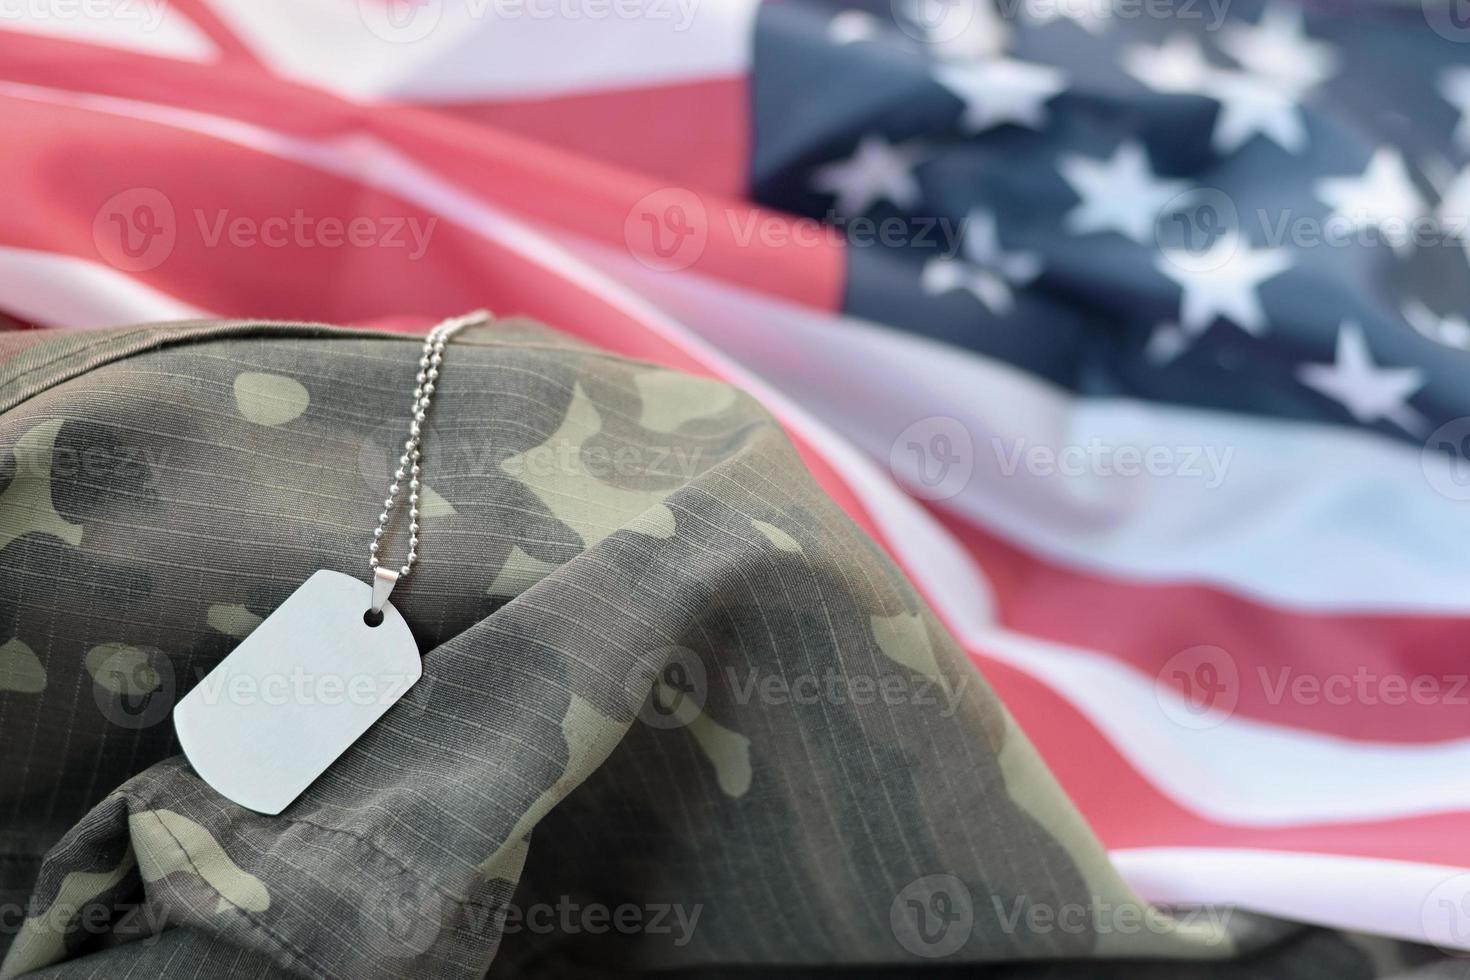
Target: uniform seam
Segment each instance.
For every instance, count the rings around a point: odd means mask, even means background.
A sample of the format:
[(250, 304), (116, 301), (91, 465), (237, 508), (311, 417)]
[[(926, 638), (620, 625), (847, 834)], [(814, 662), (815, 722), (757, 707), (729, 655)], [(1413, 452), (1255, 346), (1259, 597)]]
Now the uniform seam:
[[(192, 346), (243, 338), (262, 329), (264, 337), (291, 340), (380, 340), (420, 342), (418, 334), (371, 330), (320, 323), (285, 323), (273, 321), (248, 321), (239, 324), (239, 333), (231, 333), (223, 326), (230, 321), (204, 321), (199, 333), (167, 334), (170, 324), (154, 324), (100, 337), (96, 342), (61, 354), (12, 376), (0, 376), (7, 386), (21, 383), (26, 379), (59, 363), (97, 353), (108, 344), (124, 342), (157, 330), (162, 334), (156, 343), (135, 349), (122, 351), (97, 363), (79, 367), (75, 372), (57, 377), (11, 403), (0, 403), (0, 412), (8, 412), (56, 387), (117, 363), (172, 347)], [(467, 346), (488, 347), (566, 355), (570, 358), (591, 358), (634, 367), (662, 370), (677, 370), (648, 361), (589, 346), (517, 341), (472, 335), (462, 338)]]
[[(203, 875), (187, 849), (151, 807), (146, 811), (181, 852), (193, 873), (222, 901), (238, 912), (248, 923), (283, 949), (296, 961), (321, 980), (330, 980), (330, 974), (316, 967), (313, 960), (291, 942), (278, 934), (248, 911), (231, 900)], [(140, 805), (149, 805), (145, 801), (130, 793), (123, 793), (125, 797)]]
[[(493, 905), (478, 901), (467, 895), (460, 895), (447, 890), (439, 884), (415, 871), (408, 863), (382, 848), (372, 840), (354, 831), (326, 826), (303, 818), (281, 814), (272, 818), (292, 826), (299, 826), (324, 833), (344, 835), (357, 842), (373, 854), (456, 905), (468, 909), (495, 910)], [(167, 801), (147, 800), (125, 790), (122, 794), (139, 805), (151, 810), (166, 807)]]
[(395, 866), (403, 873), (432, 889), (446, 899), (459, 906), (494, 911), (493, 907), (477, 901), (466, 895), (462, 896), (449, 891), (437, 883), (422, 876), (404, 861), (383, 849), (370, 839), (354, 831), (326, 826), (302, 818), (277, 815), (277, 819), (284, 820), (293, 825), (305, 827), (325, 833), (344, 835), (361, 844), (370, 851)]
[(147, 328), (137, 328), (120, 333), (109, 335), (99, 341), (60, 353), (48, 360), (32, 366), (17, 374), (4, 378), (7, 384), (19, 382), (34, 374), (61, 362), (77, 357), (96, 350), (107, 342), (121, 342), (147, 333)]

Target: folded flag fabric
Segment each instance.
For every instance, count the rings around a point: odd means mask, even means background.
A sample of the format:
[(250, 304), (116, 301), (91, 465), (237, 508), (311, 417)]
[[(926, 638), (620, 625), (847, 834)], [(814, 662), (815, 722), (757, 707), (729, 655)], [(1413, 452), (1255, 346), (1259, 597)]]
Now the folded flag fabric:
[(1, 314), (16, 325), (68, 329), (219, 314), (413, 328), (478, 305), (531, 314), (603, 348), (745, 386), (781, 420), (820, 485), (896, 560), (984, 674), (1138, 894), (1155, 902), (1225, 904), (1322, 924), (1470, 949), (1470, 672), (1463, 653), (1470, 630), (1470, 363), (1470, 32), (1445, 4), (1021, 0), (845, 4), (719, 0), (501, 4), (390, 0), (129, 1), (83, 13), (0, 19)]

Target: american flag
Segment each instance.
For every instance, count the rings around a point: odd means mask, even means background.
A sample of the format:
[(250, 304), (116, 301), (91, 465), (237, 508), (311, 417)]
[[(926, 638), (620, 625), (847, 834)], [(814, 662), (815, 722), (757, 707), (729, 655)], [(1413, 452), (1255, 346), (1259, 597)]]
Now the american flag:
[(965, 646), (1141, 895), (1165, 903), (1232, 903), (1296, 919), (1470, 948), (1470, 21), (1451, 2), (1298, 5), (1282, 0), (366, 0), (15, 0), (0, 5), (0, 324), (65, 329), (203, 316), (317, 320), (409, 330), (480, 305), (534, 316), (608, 349), (739, 383), (777, 413), (825, 489), (900, 563)]

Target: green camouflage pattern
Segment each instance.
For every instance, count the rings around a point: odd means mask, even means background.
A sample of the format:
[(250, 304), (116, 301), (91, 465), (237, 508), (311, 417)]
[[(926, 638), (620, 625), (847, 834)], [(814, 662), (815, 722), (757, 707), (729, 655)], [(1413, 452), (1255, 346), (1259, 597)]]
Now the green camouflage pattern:
[(813, 483), (780, 428), (752, 398), (725, 385), (586, 349), (534, 324), (509, 320), (459, 334), (448, 355), (424, 441), (421, 562), (393, 598), (423, 651), (424, 678), (280, 817), (259, 816), (219, 797), (178, 754), (169, 708), (316, 569), (367, 577), (367, 546), (405, 425), (418, 339), (305, 324), (195, 323), (0, 341), (0, 903), (0, 975), (378, 978), (675, 975), (908, 976), (927, 971), (1023, 978), (1465, 976), (1459, 965), (1426, 950), (1272, 920), (1235, 909), (1153, 909), (1131, 892), (1003, 705), (900, 573)]

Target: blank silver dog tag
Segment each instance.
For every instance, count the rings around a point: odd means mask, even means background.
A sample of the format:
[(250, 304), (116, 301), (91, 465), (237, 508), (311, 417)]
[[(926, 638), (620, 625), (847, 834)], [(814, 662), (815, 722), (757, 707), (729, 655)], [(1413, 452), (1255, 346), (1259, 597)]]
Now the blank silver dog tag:
[(277, 815), (295, 799), (420, 679), (423, 668), (416, 645), (400, 613), (384, 600), (381, 623), (370, 627), (364, 619), (374, 595), (370, 585), (338, 572), (322, 570), (312, 575), (176, 705), (173, 715), (176, 732), (188, 760), (200, 777), (226, 798), (259, 813)]

